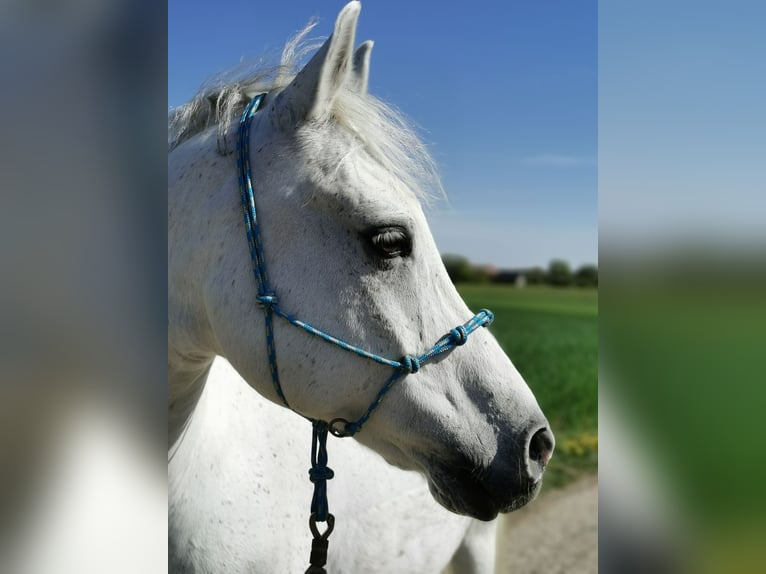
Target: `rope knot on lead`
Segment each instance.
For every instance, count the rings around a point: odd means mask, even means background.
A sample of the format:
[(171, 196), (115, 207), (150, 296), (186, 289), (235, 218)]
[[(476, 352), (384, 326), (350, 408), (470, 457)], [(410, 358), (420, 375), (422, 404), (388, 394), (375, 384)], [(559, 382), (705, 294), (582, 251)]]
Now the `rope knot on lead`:
[(324, 466), (314, 466), (309, 469), (309, 478), (312, 483), (316, 483), (320, 481), (324, 481), (332, 479), (334, 476), (334, 471), (330, 467)]
[(451, 338), (453, 343), (457, 346), (462, 346), (467, 342), (468, 334), (466, 327), (462, 325), (460, 325), (450, 331)]
[(326, 446), (328, 430), (327, 423), (320, 421), (315, 421), (314, 424), (311, 455), (311, 460), (312, 464), (309, 470), (309, 477), (314, 486), (314, 491), (311, 504), (311, 511), (316, 520), (320, 522), (328, 521), (329, 511), (327, 496), (327, 480), (333, 478), (334, 474), (333, 470), (327, 466), (328, 462), (327, 450)]
[(417, 357), (410, 355), (406, 355), (402, 360), (402, 368), (412, 374), (414, 374), (418, 372), (420, 368), (420, 361)]

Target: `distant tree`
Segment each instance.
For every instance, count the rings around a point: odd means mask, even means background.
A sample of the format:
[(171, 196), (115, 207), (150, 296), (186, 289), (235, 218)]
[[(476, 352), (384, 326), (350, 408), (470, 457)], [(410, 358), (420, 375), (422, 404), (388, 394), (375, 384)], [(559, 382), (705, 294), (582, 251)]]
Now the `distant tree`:
[(526, 270), (526, 277), (528, 285), (540, 285), (545, 283), (546, 279), (546, 273), (544, 269), (540, 267), (534, 267)]
[(453, 283), (471, 281), (473, 278), (473, 269), (469, 260), (463, 256), (455, 254), (446, 254), (442, 256), (442, 260), (447, 271)]
[(596, 265), (583, 265), (577, 269), (574, 275), (574, 280), (576, 285), (584, 287), (598, 287), (598, 269)]
[(547, 279), (550, 284), (556, 286), (570, 286), (573, 282), (573, 276), (568, 262), (559, 259), (555, 259), (550, 262), (548, 270)]

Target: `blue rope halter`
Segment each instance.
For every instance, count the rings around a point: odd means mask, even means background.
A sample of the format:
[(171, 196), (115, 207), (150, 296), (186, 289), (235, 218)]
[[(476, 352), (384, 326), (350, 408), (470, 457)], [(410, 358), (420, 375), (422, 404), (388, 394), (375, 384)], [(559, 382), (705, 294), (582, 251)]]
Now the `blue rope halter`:
[[(394, 384), (409, 374), (416, 374), (422, 365), (440, 355), (466, 343), (469, 335), (480, 327), (489, 325), (494, 317), (491, 311), (483, 309), (463, 325), (459, 325), (440, 338), (427, 352), (419, 355), (407, 355), (398, 360), (386, 358), (343, 341), (283, 311), (279, 306), (279, 301), (269, 282), (257, 215), (251, 175), (249, 144), (252, 119), (262, 103), (265, 94), (258, 94), (248, 103), (241, 116), (237, 137), (237, 163), (240, 190), (248, 241), (258, 293), (256, 298), (264, 313), (267, 349), (271, 376), (275, 391), (284, 405), (292, 410), (280, 383), (274, 337), (273, 319), (275, 315), (317, 337), (364, 358), (391, 367), (394, 371), (383, 384), (365, 412), (353, 422), (338, 417), (328, 422), (305, 417), (313, 424), (312, 461), (309, 477), (314, 486), (314, 493), (311, 505), (310, 527), (314, 536), (311, 563), (324, 565), (326, 559), (327, 539), (334, 525), (334, 517), (329, 512), (326, 490), (326, 481), (334, 477), (334, 473), (327, 465), (327, 453), (326, 444), (328, 431), (336, 437), (348, 437), (357, 434), (381, 403)], [(327, 530), (321, 535), (316, 528), (316, 522), (327, 522)]]

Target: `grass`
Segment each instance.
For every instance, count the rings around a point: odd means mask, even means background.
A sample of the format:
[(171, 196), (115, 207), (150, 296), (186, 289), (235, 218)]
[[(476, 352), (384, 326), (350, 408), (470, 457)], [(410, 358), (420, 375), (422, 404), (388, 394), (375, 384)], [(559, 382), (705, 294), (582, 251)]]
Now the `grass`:
[(549, 421), (557, 441), (556, 451), (546, 473), (546, 487), (561, 487), (585, 473), (597, 471), (598, 307), (598, 292), (593, 289), (559, 289), (543, 287), (528, 287), (520, 289), (506, 286), (460, 284), (458, 290), (472, 310), (487, 308), (495, 312), (495, 321), (490, 328), (534, 393)]

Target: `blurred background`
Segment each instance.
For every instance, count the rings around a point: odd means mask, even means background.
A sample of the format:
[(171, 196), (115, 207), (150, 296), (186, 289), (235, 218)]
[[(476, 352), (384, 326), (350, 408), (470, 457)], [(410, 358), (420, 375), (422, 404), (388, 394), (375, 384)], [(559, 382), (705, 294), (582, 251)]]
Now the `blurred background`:
[[(553, 423), (559, 441), (542, 497), (505, 526), (511, 571), (594, 571), (595, 519), (579, 527), (580, 538), (567, 546), (564, 515), (596, 517), (592, 496), (598, 459), (599, 567), (602, 572), (757, 572), (764, 559), (763, 369), (766, 323), (764, 255), (766, 125), (763, 26), (766, 8), (756, 1), (549, 2), (486, 2), (476, 6), (365, 1), (358, 39), (375, 39), (370, 91), (398, 106), (419, 125), (441, 169), (449, 202), (436, 205), (428, 216), (446, 262), (468, 270), (469, 278), (454, 275), (470, 307), (490, 306), (499, 315), (494, 331), (529, 382)], [(317, 34), (328, 34), (342, 1), (247, 5), (170, 2), (167, 7), (142, 0), (24, 2), (7, 0), (0, 5), (0, 143), (0, 572), (166, 572), (165, 159), (167, 110), (186, 101), (209, 73), (280, 46), (313, 15), (321, 17)], [(557, 552), (563, 556), (556, 564), (544, 560)]]
[(600, 403), (600, 567), (605, 572), (753, 572), (763, 570), (764, 510), (763, 407), (766, 403), (763, 372), (766, 325), (766, 258), (766, 110), (766, 76), (758, 72), (766, 46), (761, 25), (766, 18), (766, 6), (758, 2), (602, 2), (599, 6), (599, 109)]

